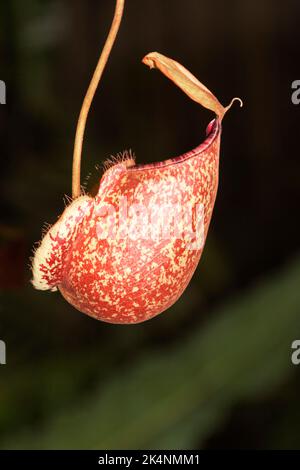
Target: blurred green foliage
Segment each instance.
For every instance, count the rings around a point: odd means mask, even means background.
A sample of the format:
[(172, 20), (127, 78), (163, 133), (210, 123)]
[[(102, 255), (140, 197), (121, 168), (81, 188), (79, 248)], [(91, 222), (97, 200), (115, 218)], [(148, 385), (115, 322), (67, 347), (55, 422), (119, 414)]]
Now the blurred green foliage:
[[(102, 375), (96, 370), (101, 367), (103, 351), (99, 351), (86, 357), (71, 359), (58, 368), (45, 363), (46, 375), (40, 370), (35, 370), (30, 388), (38, 392), (42, 381), (44, 386), (43, 400), (50, 412), (42, 427), (21, 433), (1, 443), (2, 448), (50, 449), (79, 448), (91, 449), (136, 448), (193, 448), (201, 446), (223, 420), (234, 403), (268, 395), (276, 387), (287, 380), (293, 369), (290, 359), (291, 352), (290, 345), (300, 328), (299, 301), (300, 260), (297, 260), (270, 281), (265, 280), (235, 300), (229, 302), (219, 310), (206, 328), (200, 328), (192, 334), (182, 339), (181, 343), (163, 353), (157, 348), (140, 358), (135, 358), (123, 368), (117, 368), (111, 378), (92, 393), (76, 400), (74, 404), (58, 412), (51, 407), (51, 399), (61, 402), (72, 388), (78, 388), (83, 377), (93, 368), (95, 375)], [(8, 411), (11, 395), (1, 388), (1, 408)], [(31, 378), (27, 372), (21, 383)], [(7, 384), (12, 391), (13, 384)], [(36, 383), (37, 376), (40, 383)]]

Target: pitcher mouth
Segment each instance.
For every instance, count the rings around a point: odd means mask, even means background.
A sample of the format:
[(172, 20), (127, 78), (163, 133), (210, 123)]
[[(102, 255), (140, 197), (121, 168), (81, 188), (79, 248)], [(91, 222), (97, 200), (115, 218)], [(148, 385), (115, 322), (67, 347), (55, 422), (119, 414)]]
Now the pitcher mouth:
[(175, 165), (195, 156), (207, 150), (217, 138), (221, 130), (221, 123), (219, 119), (215, 117), (208, 125), (206, 129), (206, 137), (204, 141), (194, 149), (187, 152), (179, 156), (168, 159), (160, 162), (156, 162), (145, 164), (136, 164), (127, 168), (127, 172), (134, 172), (142, 170), (148, 170), (167, 167), (171, 165)]

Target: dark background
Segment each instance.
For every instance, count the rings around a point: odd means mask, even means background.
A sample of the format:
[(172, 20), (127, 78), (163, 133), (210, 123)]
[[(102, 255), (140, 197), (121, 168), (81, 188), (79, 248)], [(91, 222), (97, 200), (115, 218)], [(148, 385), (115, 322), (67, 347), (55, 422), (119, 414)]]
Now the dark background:
[(225, 106), (234, 95), (243, 98), (244, 108), (233, 107), (224, 120), (220, 167), (220, 185), (211, 227), (203, 257), (188, 289), (172, 308), (149, 322), (134, 326), (116, 326), (98, 322), (70, 307), (59, 294), (35, 291), (30, 284), (30, 258), (34, 243), (40, 239), (43, 223), (54, 223), (64, 207), (64, 195), (70, 195), (73, 141), (79, 109), (111, 21), (114, 7), (113, 0), (29, 0), (0, 2), (0, 78), (7, 84), (7, 104), (0, 107), (1, 166), (0, 279), (0, 338), (7, 344), (7, 365), (0, 367), (0, 448), (300, 448), (300, 368), (291, 363), (291, 342), (300, 338), (299, 175), (299, 125), (300, 107), (291, 103), (291, 83), (300, 78), (299, 38), (300, 5), (298, 0), (275, 1), (269, 0), (185, 0), (127, 0), (121, 29), (90, 113), (85, 139), (82, 175), (88, 192), (100, 179), (102, 170), (94, 168), (111, 155), (131, 147), (140, 163), (159, 161), (192, 149), (202, 141), (212, 114), (192, 101), (162, 75), (140, 64), (144, 54), (157, 50), (181, 62), (218, 96)]

